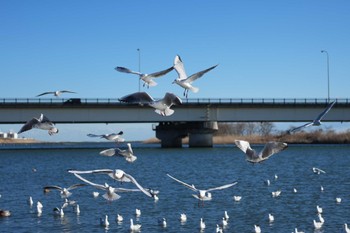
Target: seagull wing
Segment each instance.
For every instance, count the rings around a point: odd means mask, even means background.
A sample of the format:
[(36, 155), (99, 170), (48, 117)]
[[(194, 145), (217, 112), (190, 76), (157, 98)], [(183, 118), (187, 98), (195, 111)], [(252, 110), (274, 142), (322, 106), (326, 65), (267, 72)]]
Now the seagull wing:
[(42, 113), (39, 119), (40, 122), (43, 123), (49, 123), (53, 125), (54, 125), (52, 121), (44, 115)]
[(196, 73), (187, 78), (186, 82), (191, 83), (197, 79), (201, 77), (206, 73), (215, 68), (218, 65), (214, 65), (216, 66), (213, 66), (209, 68), (202, 71)]
[(133, 71), (127, 68), (123, 67), (117, 67), (114, 69), (120, 72), (127, 73), (129, 73), (139, 75), (139, 76), (143, 74), (142, 73), (135, 71)]
[(263, 149), (261, 153), (262, 154), (262, 158), (267, 158), (274, 154), (279, 152), (287, 148), (288, 145), (286, 143), (280, 142), (268, 142)]
[(313, 122), (308, 122), (310, 123), (307, 123), (303, 125), (292, 129), (287, 132), (289, 133), (293, 133), (293, 132), (301, 130), (303, 128), (305, 128), (313, 125)]
[(248, 157), (251, 159), (255, 159), (257, 156), (257, 154), (255, 150), (251, 148), (249, 142), (242, 140), (235, 140), (235, 143), (239, 149), (243, 151), (246, 155)]
[(83, 171), (68, 169), (70, 170), (66, 170), (70, 173), (81, 174), (96, 174), (94, 173), (108, 174), (113, 173), (113, 170), (109, 169), (103, 169), (89, 170)]
[(207, 192), (216, 190), (220, 190), (228, 188), (233, 186), (237, 184), (237, 182), (233, 182), (233, 183), (228, 184), (213, 188), (212, 188), (205, 190)]
[(107, 149), (100, 152), (99, 154), (105, 156), (112, 156), (116, 154), (116, 149), (114, 148), (109, 148), (111, 149)]
[(131, 103), (141, 103), (141, 104), (153, 102), (154, 100), (148, 93), (144, 92), (137, 92), (125, 96), (118, 99), (120, 102)]
[(170, 67), (170, 68), (157, 72), (152, 73), (147, 75), (147, 76), (157, 78), (163, 76), (168, 73), (174, 69), (174, 67)]
[(163, 103), (168, 106), (170, 107), (170, 106), (174, 105), (178, 105), (182, 104), (182, 102), (181, 98), (180, 98), (174, 94), (172, 93), (167, 92), (164, 97), (163, 99)]
[(79, 175), (75, 173), (73, 173), (76, 177), (86, 183), (95, 187), (99, 189), (106, 190), (106, 187), (103, 185), (97, 184), (92, 182), (88, 180), (87, 180)]
[(134, 154), (131, 146), (131, 143), (127, 143), (128, 149), (131, 154)]
[(104, 136), (104, 135), (88, 134), (87, 135), (87, 136), (92, 137), (100, 137), (100, 138)]
[(183, 80), (187, 79), (187, 75), (185, 71), (184, 65), (179, 55), (177, 55), (174, 60), (174, 65), (173, 67), (178, 74), (179, 77), (178, 78), (179, 80)]
[(327, 114), (336, 102), (337, 101), (333, 101), (333, 102), (329, 104), (327, 108), (314, 120), (316, 121), (321, 121), (323, 117)]
[(40, 94), (35, 97), (37, 97), (49, 94), (53, 94), (56, 93), (51, 91), (49, 92), (45, 92)]
[(115, 188), (115, 192), (139, 192), (142, 190), (138, 189), (135, 189), (121, 188)]
[(38, 119), (34, 118), (32, 118), (32, 119), (26, 122), (21, 128), (18, 133), (19, 134), (26, 131), (31, 130), (36, 124), (40, 123)]
[(54, 185), (49, 185), (51, 186), (45, 186), (44, 189), (56, 189), (61, 191), (64, 189), (62, 187)]
[(67, 90), (62, 90), (58, 92), (63, 93), (77, 93), (72, 91)]
[(167, 176), (183, 185), (188, 188), (194, 191), (199, 191), (193, 186), (195, 185), (190, 185), (184, 182), (179, 180), (172, 176), (168, 174), (167, 175)]
[(135, 184), (139, 190), (143, 192), (145, 194), (150, 197), (152, 197), (152, 196), (149, 191), (148, 191), (141, 186), (136, 180), (134, 177), (128, 174), (124, 173), (125, 176), (131, 180), (131, 182)]
[(73, 184), (75, 185), (71, 185), (71, 186), (66, 189), (69, 190), (75, 189), (79, 187), (86, 186), (86, 184)]

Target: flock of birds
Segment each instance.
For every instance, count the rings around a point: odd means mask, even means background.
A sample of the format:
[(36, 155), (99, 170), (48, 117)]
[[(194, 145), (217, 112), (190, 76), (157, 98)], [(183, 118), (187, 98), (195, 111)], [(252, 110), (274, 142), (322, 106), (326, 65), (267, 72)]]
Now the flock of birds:
[[(68, 173), (73, 174), (78, 180), (82, 182), (66, 188), (55, 185), (51, 185), (43, 187), (45, 192), (52, 190), (58, 190), (61, 197), (64, 201), (61, 207), (55, 207), (53, 212), (57, 215), (64, 216), (64, 209), (73, 204), (76, 214), (80, 213), (79, 205), (74, 201), (70, 201), (71, 190), (89, 185), (104, 192), (105, 193), (101, 196), (110, 202), (120, 199), (120, 193), (135, 192), (140, 192), (153, 199), (158, 200), (159, 191), (144, 187), (131, 175), (119, 169), (114, 170), (108, 169), (85, 170), (85, 171), (69, 169)], [(174, 60), (174, 65), (167, 69), (150, 74), (146, 74), (134, 71), (124, 67), (116, 67), (115, 69), (120, 72), (138, 75), (140, 79), (144, 82), (144, 86), (151, 87), (158, 85), (154, 79), (165, 75), (174, 69), (179, 77), (172, 82), (185, 89), (183, 94), (187, 99), (189, 90), (196, 94), (199, 90), (197, 87), (191, 86), (193, 82), (217, 66), (216, 65), (187, 77), (181, 57), (177, 55)], [(153, 99), (147, 92), (136, 92), (118, 99), (122, 102), (131, 103), (145, 104), (151, 107), (155, 108), (155, 112), (163, 116), (169, 116), (175, 112), (170, 106), (181, 104), (182, 102), (181, 98), (172, 93), (167, 92), (163, 99), (157, 100)], [(270, 158), (271, 156), (284, 150), (288, 147), (286, 143), (273, 141), (267, 143), (260, 153), (251, 148), (249, 142), (241, 140), (235, 140), (235, 144), (245, 155), (247, 161), (254, 164), (263, 162)], [(215, 187), (204, 189), (198, 189), (195, 185), (191, 185), (167, 173), (169, 178), (189, 189), (193, 192), (193, 197), (199, 200), (198, 206), (204, 206), (204, 202), (212, 200), (211, 192), (213, 191), (226, 189), (238, 184), (234, 182)], [(33, 118), (24, 124), (18, 133), (21, 133), (35, 128), (38, 129), (47, 130), (49, 135), (57, 134), (59, 131), (53, 122), (48, 119), (45, 115), (41, 114), (38, 118)], [(99, 155), (106, 156), (122, 156), (128, 163), (133, 163), (137, 158), (134, 153), (131, 144), (127, 143), (127, 149), (123, 150), (116, 147), (101, 151)], [(111, 186), (107, 182), (103, 184), (95, 183), (83, 176), (88, 174), (98, 174), (107, 175), (115, 181), (132, 183), (135, 187), (131, 189)], [(334, 105), (335, 101), (328, 105), (326, 109), (313, 121), (290, 130), (286, 133), (293, 133), (306, 127), (321, 125), (321, 121)], [(101, 138), (115, 142), (118, 144), (126, 140), (122, 138), (123, 130), (118, 133), (106, 134), (88, 134), (87, 136)], [(314, 220), (313, 222), (315, 229), (321, 229), (324, 222), (322, 215), (322, 209), (317, 205), (319, 221)], [(221, 224), (217, 224), (216, 232), (223, 232), (229, 218), (226, 210)], [(66, 90), (61, 91), (47, 92), (37, 95), (38, 97), (43, 95), (52, 94), (57, 97), (64, 93), (76, 93)], [(136, 224), (132, 218), (130, 220), (130, 231), (140, 231), (142, 225)], [(100, 219), (100, 224), (105, 227), (109, 226), (108, 214), (105, 217)], [(37, 205), (37, 212), (40, 216), (43, 211), (43, 206), (38, 200)], [(10, 211), (6, 210), (0, 210), (0, 216), (10, 216)], [(159, 225), (166, 227), (167, 223), (165, 218), (159, 219)], [(202, 230), (206, 228), (203, 218), (200, 219), (199, 228)], [(185, 222), (188, 218), (183, 212), (180, 216), (180, 221)], [(262, 230), (259, 225), (254, 225), (254, 232), (258, 233)], [(313, 168), (314, 173), (320, 174), (325, 172), (318, 168)], [(278, 197), (282, 191), (271, 192), (273, 197)], [(274, 222), (274, 216), (269, 213), (269, 221)], [(234, 196), (234, 201), (240, 201), (241, 196)], [(118, 214), (117, 221), (123, 221), (123, 217)], [(350, 232), (348, 227), (345, 223), (344, 228), (346, 232)], [(28, 202), (33, 206), (33, 201), (30, 196)], [(140, 210), (136, 209), (135, 214), (140, 215)], [(99, 192), (94, 192), (94, 196), (98, 196)], [(295, 233), (302, 232), (295, 229)]]

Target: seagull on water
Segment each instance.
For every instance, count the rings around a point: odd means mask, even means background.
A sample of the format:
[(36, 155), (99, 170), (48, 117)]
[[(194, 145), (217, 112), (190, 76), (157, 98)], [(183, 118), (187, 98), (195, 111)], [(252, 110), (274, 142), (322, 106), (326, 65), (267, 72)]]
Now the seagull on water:
[(182, 223), (187, 221), (187, 217), (185, 213), (181, 213), (180, 216), (180, 220)]
[(52, 189), (59, 190), (60, 192), (61, 198), (67, 198), (71, 196), (73, 194), (70, 191), (70, 190), (75, 189), (79, 187), (86, 186), (86, 184), (75, 184), (67, 188), (62, 187), (54, 185), (49, 186), (45, 186), (44, 189)]
[(119, 142), (123, 142), (126, 140), (120, 136), (123, 135), (123, 131), (118, 132), (120, 133), (103, 134), (102, 135), (92, 134), (87, 134), (87, 136), (92, 137), (96, 137), (103, 138), (107, 140), (117, 142), (117, 143)]
[(150, 197), (154, 197), (153, 196), (148, 189), (143, 188), (136, 180), (134, 177), (129, 174), (126, 173), (122, 170), (118, 169), (114, 170), (108, 169), (99, 169), (97, 170), (78, 171), (76, 170), (68, 170), (69, 173), (78, 174), (106, 174), (111, 177), (111, 178), (120, 182), (130, 182), (136, 185), (138, 189), (148, 196)]
[(346, 233), (350, 233), (350, 230), (347, 224), (348, 223), (344, 223), (344, 229)]
[(133, 223), (133, 219), (130, 219), (130, 230), (133, 231), (140, 231), (141, 229), (141, 224), (135, 224)]
[(37, 207), (36, 205), (37, 209), (37, 213), (39, 217), (42, 213), (43, 206), (41, 202), (39, 201), (37, 201)]
[(206, 227), (206, 225), (204, 221), (203, 222), (203, 218), (200, 218), (200, 230), (204, 230)]
[(261, 229), (259, 225), (254, 225), (254, 229), (255, 233), (261, 233)]
[(163, 116), (168, 116), (172, 115), (174, 112), (174, 110), (170, 108), (174, 105), (181, 105), (182, 103), (182, 99), (177, 96), (173, 93), (167, 92), (162, 99), (156, 100), (148, 94), (145, 92), (136, 92), (123, 97), (119, 99), (119, 101), (127, 103), (137, 103), (141, 105), (147, 105), (154, 108), (156, 113)]
[(97, 184), (87, 180), (79, 175), (75, 173), (73, 173), (76, 177), (86, 183), (95, 187), (96, 188), (101, 189), (106, 191), (106, 192), (103, 196), (102, 194), (103, 198), (104, 198), (109, 201), (114, 201), (120, 198), (120, 194), (119, 196), (116, 192), (128, 192), (141, 191), (138, 189), (131, 189), (119, 188), (115, 188), (111, 186), (106, 183), (103, 185)]
[(298, 229), (296, 227), (295, 230), (291, 233), (305, 233), (302, 231), (298, 231)]
[(324, 173), (325, 175), (326, 172), (325, 171), (320, 169), (321, 168), (313, 167), (312, 169), (315, 174), (319, 174)]
[(202, 71), (195, 73), (188, 77), (185, 71), (184, 65), (179, 55), (177, 55), (174, 60), (174, 68), (178, 74), (178, 78), (176, 78), (173, 82), (185, 89), (183, 94), (187, 99), (188, 95), (188, 91), (190, 90), (195, 93), (199, 92), (199, 88), (192, 86), (192, 83), (197, 79), (201, 77), (206, 73), (215, 68), (217, 65), (211, 67)]
[(327, 107), (316, 119), (311, 122), (307, 123), (303, 125), (292, 129), (288, 131), (289, 134), (293, 133), (293, 132), (301, 130), (303, 128), (305, 128), (311, 126), (320, 126), (322, 124), (321, 121), (323, 118), (330, 110), (336, 102), (337, 101), (332, 101)]
[(51, 91), (42, 93), (36, 96), (37, 97), (44, 96), (42, 95), (52, 94), (56, 97), (58, 97), (63, 93), (76, 93), (76, 92), (65, 90), (61, 90), (57, 91)]
[(129, 147), (125, 150), (122, 150), (118, 148), (112, 148), (104, 150), (100, 152), (100, 155), (107, 156), (115, 156), (113, 155), (117, 154), (124, 157), (126, 160), (126, 161), (131, 163), (135, 161), (137, 158), (134, 154), (130, 143), (127, 143), (127, 147)]
[(35, 118), (35, 117), (25, 123), (22, 127), (18, 133), (19, 134), (26, 131), (30, 130), (34, 128), (45, 130), (48, 130), (48, 133), (51, 137), (53, 134), (57, 134), (59, 131), (55, 126), (53, 122), (50, 121), (47, 117), (42, 114), (38, 117), (40, 118)]
[(104, 219), (102, 218), (100, 218), (100, 225), (106, 228), (108, 228), (110, 224), (108, 218), (108, 214), (107, 216), (106, 214)]
[(117, 222), (119, 222), (119, 223), (123, 221), (123, 216), (119, 214), (118, 213), (116, 218)]
[(157, 83), (152, 79), (157, 78), (163, 76), (168, 73), (174, 69), (174, 67), (171, 67), (167, 69), (149, 74), (142, 73), (137, 71), (133, 71), (127, 68), (123, 67), (117, 67), (114, 69), (120, 72), (132, 74), (138, 75), (140, 79), (144, 82), (143, 86), (146, 86), (146, 84), (149, 89), (150, 85), (152, 87), (157, 85)]
[(246, 160), (249, 162), (254, 163), (258, 163), (262, 162), (266, 160), (271, 156), (287, 148), (287, 144), (282, 142), (276, 142), (272, 141), (267, 143), (263, 149), (258, 153), (253, 149), (250, 146), (249, 142), (241, 140), (235, 140), (235, 143), (239, 149), (243, 151), (246, 155)]
[(194, 191), (198, 194), (193, 194), (193, 196), (201, 201), (206, 201), (211, 200), (211, 195), (205, 195), (210, 193), (209, 192), (209, 191), (220, 190), (225, 189), (237, 184), (237, 182), (235, 182), (217, 187), (204, 190), (198, 189), (192, 184), (193, 185), (190, 185), (180, 180), (179, 180), (172, 176), (168, 174), (167, 175), (167, 176), (181, 184), (190, 189), (193, 191)]

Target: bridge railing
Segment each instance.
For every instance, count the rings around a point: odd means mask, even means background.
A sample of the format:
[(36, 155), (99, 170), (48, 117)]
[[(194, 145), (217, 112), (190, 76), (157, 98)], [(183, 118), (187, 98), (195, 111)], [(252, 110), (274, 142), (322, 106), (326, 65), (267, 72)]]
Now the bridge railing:
[[(188, 99), (182, 99), (184, 104), (319, 104), (328, 103), (328, 99), (316, 98), (190, 98)], [(117, 105), (115, 104), (125, 105), (125, 103), (121, 103), (117, 98), (72, 98), (68, 99), (62, 98), (2, 98), (0, 101), (0, 105), (23, 104), (41, 104), (45, 105), (50, 104), (110, 104)], [(338, 99), (331, 99), (330, 101), (336, 100), (338, 104), (350, 104), (350, 99), (346, 98), (342, 98)]]

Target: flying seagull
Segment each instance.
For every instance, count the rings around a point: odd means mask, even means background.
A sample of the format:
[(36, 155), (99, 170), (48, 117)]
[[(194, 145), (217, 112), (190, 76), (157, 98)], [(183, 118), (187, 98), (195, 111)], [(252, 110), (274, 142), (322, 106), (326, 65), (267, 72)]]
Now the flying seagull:
[(107, 192), (103, 195), (102, 195), (105, 199), (110, 201), (114, 201), (120, 198), (120, 196), (116, 193), (119, 192), (129, 192), (140, 191), (140, 189), (134, 189), (116, 188), (110, 186), (106, 183), (103, 185), (97, 184), (90, 181), (86, 179), (75, 173), (73, 173), (77, 178), (90, 185), (91, 185), (96, 188), (101, 189), (106, 191)]
[(167, 176), (181, 184), (195, 192), (197, 193), (192, 196), (201, 201), (207, 201), (211, 200), (211, 196), (209, 192), (212, 191), (216, 190), (220, 190), (225, 189), (237, 184), (237, 182), (235, 182), (217, 187), (213, 188), (205, 189), (197, 189), (193, 184), (191, 185), (188, 184), (180, 180), (179, 180), (172, 176), (168, 174), (167, 175)]
[(142, 72), (133, 71), (127, 68), (123, 67), (117, 67), (114, 69), (120, 72), (134, 74), (138, 75), (141, 80), (145, 82), (144, 83), (143, 86), (147, 85), (148, 89), (150, 86), (152, 87), (157, 85), (157, 83), (152, 79), (157, 78), (163, 76), (168, 73), (174, 69), (174, 67), (171, 67), (167, 69), (149, 74), (141, 73)]
[(38, 117), (40, 118), (33, 118), (25, 123), (22, 127), (18, 133), (19, 134), (26, 131), (30, 130), (34, 128), (45, 130), (48, 130), (48, 133), (51, 137), (53, 134), (57, 134), (59, 131), (55, 126), (53, 122), (50, 121), (47, 117), (42, 114)]
[(45, 186), (44, 189), (44, 190), (48, 189), (52, 189), (59, 190), (60, 192), (61, 198), (67, 198), (71, 196), (73, 194), (69, 191), (71, 190), (79, 187), (86, 186), (86, 184), (75, 184), (67, 188), (62, 187), (54, 185), (49, 186)]
[(100, 154), (100, 155), (109, 156), (113, 156), (117, 153), (119, 155), (123, 156), (126, 160), (126, 161), (130, 162), (130, 163), (135, 161), (137, 158), (134, 154), (130, 143), (127, 143), (128, 149), (124, 150), (122, 150), (118, 148), (113, 148), (101, 151)]
[(178, 74), (178, 78), (176, 78), (173, 82), (185, 89), (183, 94), (187, 99), (188, 93), (189, 89), (190, 90), (195, 93), (199, 92), (199, 88), (192, 86), (192, 82), (201, 77), (206, 73), (215, 68), (217, 65), (211, 67), (202, 71), (195, 73), (188, 77), (185, 71), (184, 65), (179, 55), (177, 55), (174, 60), (174, 68)]
[(37, 97), (44, 96), (42, 95), (52, 94), (57, 97), (58, 97), (63, 93), (76, 93), (76, 92), (65, 90), (61, 90), (57, 91), (51, 91), (42, 93), (36, 96)]
[(249, 142), (241, 140), (235, 140), (235, 143), (239, 149), (243, 151), (246, 155), (246, 159), (248, 162), (255, 163), (259, 163), (264, 161), (274, 154), (279, 152), (287, 148), (287, 144), (282, 142), (276, 142), (272, 141), (267, 143), (263, 149), (258, 153), (253, 149), (250, 146)]
[(333, 102), (329, 104), (325, 110), (314, 120), (311, 122), (305, 124), (301, 126), (295, 128), (288, 131), (289, 134), (307, 127), (312, 126), (320, 126), (322, 124), (321, 121), (323, 118), (330, 110), (336, 102), (337, 101), (333, 101)]
[(167, 92), (162, 99), (156, 100), (150, 96), (150, 95), (145, 92), (136, 92), (123, 97), (119, 99), (119, 101), (127, 103), (138, 103), (141, 105), (147, 104), (151, 107), (155, 108), (155, 112), (160, 115), (165, 116), (171, 116), (174, 112), (174, 110), (170, 108), (174, 105), (178, 105), (182, 104), (182, 99), (177, 96), (173, 93)]
[(78, 174), (105, 174), (109, 176), (113, 179), (122, 182), (130, 182), (136, 185), (138, 189), (148, 196), (151, 197), (152, 197), (152, 195), (148, 190), (143, 188), (136, 180), (134, 177), (129, 174), (126, 173), (122, 170), (118, 169), (114, 170), (108, 169), (98, 169), (96, 170), (81, 171), (73, 170), (68, 170), (69, 173)]
[(92, 137), (96, 137), (103, 138), (110, 141), (120, 142), (124, 142), (126, 140), (123, 138), (121, 138), (121, 135), (123, 135), (123, 131), (118, 132), (120, 133), (103, 134), (101, 135), (91, 134), (87, 134), (87, 136)]

